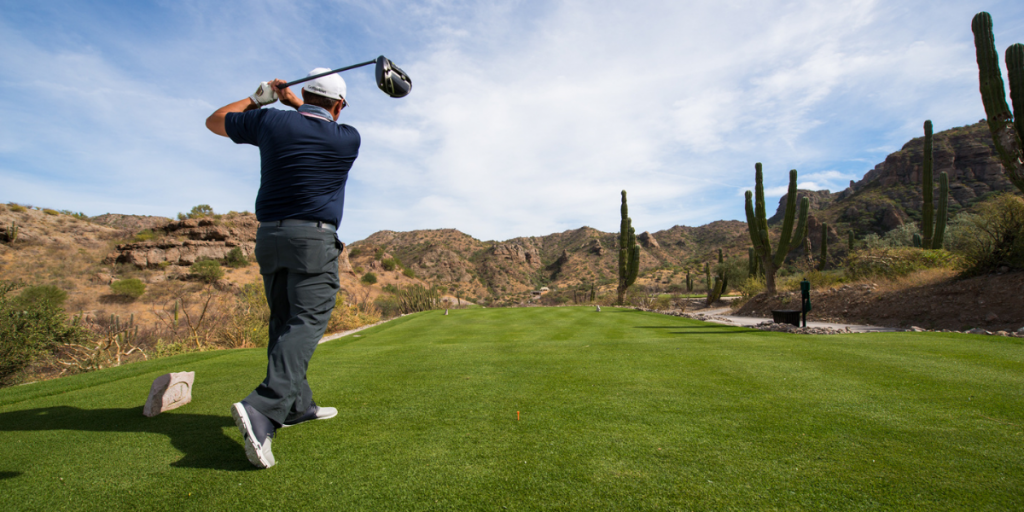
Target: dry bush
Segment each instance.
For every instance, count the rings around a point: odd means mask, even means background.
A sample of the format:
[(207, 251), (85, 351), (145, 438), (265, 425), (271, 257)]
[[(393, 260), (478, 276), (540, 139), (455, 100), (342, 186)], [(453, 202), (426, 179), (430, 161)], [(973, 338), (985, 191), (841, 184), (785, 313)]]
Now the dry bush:
[(270, 313), (265, 294), (265, 289), (261, 279), (243, 286), (232, 307), (232, 313), (219, 335), (220, 344), (229, 348), (238, 348), (261, 347), (267, 346), (269, 338), (268, 331), (268, 325)]
[(960, 258), (944, 250), (926, 250), (914, 248), (875, 248), (856, 251), (851, 254), (847, 262), (846, 277), (850, 280), (862, 280), (874, 277), (893, 279), (904, 276), (916, 271), (931, 268), (944, 268), (951, 269), (960, 266)]

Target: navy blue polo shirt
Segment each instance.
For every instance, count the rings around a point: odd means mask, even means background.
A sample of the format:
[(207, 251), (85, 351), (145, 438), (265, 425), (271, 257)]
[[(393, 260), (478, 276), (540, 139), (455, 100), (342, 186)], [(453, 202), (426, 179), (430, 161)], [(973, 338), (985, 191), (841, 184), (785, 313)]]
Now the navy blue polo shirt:
[(329, 222), (339, 226), (343, 211), (345, 186), (349, 172), (358, 154), (360, 137), (356, 129), (348, 125), (335, 123), (328, 110), (312, 105), (303, 105), (296, 111), (286, 111), (275, 109), (260, 109), (239, 113), (228, 113), (225, 119), (225, 129), (232, 141), (239, 144), (246, 143), (259, 147), (261, 158), (261, 180), (255, 206), (257, 221), (266, 222), (288, 219), (302, 219)]

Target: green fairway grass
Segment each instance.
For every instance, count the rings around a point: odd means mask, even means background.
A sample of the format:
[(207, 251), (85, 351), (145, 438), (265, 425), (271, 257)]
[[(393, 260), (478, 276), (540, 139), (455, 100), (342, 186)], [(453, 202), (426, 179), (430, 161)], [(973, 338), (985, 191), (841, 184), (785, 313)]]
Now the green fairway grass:
[[(209, 352), (157, 360), (56, 380), (0, 390), (0, 492), (3, 510), (831, 510), (1024, 510), (1024, 348), (1019, 339), (933, 333), (888, 333), (812, 336), (764, 332), (618, 308), (566, 307), (433, 311), (411, 315), (319, 346), (308, 373), (318, 403), (339, 408), (337, 418), (282, 430), (272, 445), (278, 466), (255, 471), (247, 461), (228, 407), (248, 394), (265, 374), (265, 353), (258, 349)], [(195, 371), (193, 402), (150, 419), (141, 415), (152, 379), (169, 371)]]

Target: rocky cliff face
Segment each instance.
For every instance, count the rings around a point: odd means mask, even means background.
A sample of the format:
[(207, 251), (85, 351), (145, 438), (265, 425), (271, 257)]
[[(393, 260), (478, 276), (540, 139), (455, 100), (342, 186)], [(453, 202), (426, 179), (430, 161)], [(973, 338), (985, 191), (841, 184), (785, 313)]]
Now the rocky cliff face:
[[(869, 233), (881, 234), (909, 222), (918, 222), (923, 204), (923, 136), (912, 140), (866, 173), (860, 181), (851, 181), (851, 187), (833, 194), (828, 191), (799, 191), (798, 197), (810, 197), (812, 214), (842, 232), (851, 229), (859, 236)], [(997, 193), (1016, 191), (1005, 174), (996, 154), (987, 125), (983, 122), (971, 125), (934, 133), (934, 192), (937, 198), (939, 173), (946, 172), (950, 181), (950, 194), (948, 209), (951, 216)], [(768, 220), (770, 224), (781, 223), (786, 196), (782, 197), (778, 211)]]
[(116, 252), (108, 254), (104, 262), (109, 264), (114, 262), (132, 264), (139, 268), (157, 268), (168, 265), (189, 266), (199, 259), (224, 259), (233, 248), (239, 247), (245, 256), (252, 256), (255, 245), (255, 235), (259, 224), (252, 214), (239, 214), (220, 220), (209, 218), (173, 221), (152, 230), (157, 238), (153, 240), (127, 243), (118, 245)]

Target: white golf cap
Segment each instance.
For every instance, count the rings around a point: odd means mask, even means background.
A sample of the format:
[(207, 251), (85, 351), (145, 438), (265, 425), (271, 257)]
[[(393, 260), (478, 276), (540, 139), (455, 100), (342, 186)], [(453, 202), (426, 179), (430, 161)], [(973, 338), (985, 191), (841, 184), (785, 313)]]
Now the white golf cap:
[[(339, 74), (335, 73), (316, 78), (310, 81), (305, 84), (302, 89), (303, 90), (335, 100), (343, 99), (347, 102), (346, 96), (347, 88), (345, 81)], [(306, 75), (311, 76), (330, 71), (330, 68), (315, 68)]]

